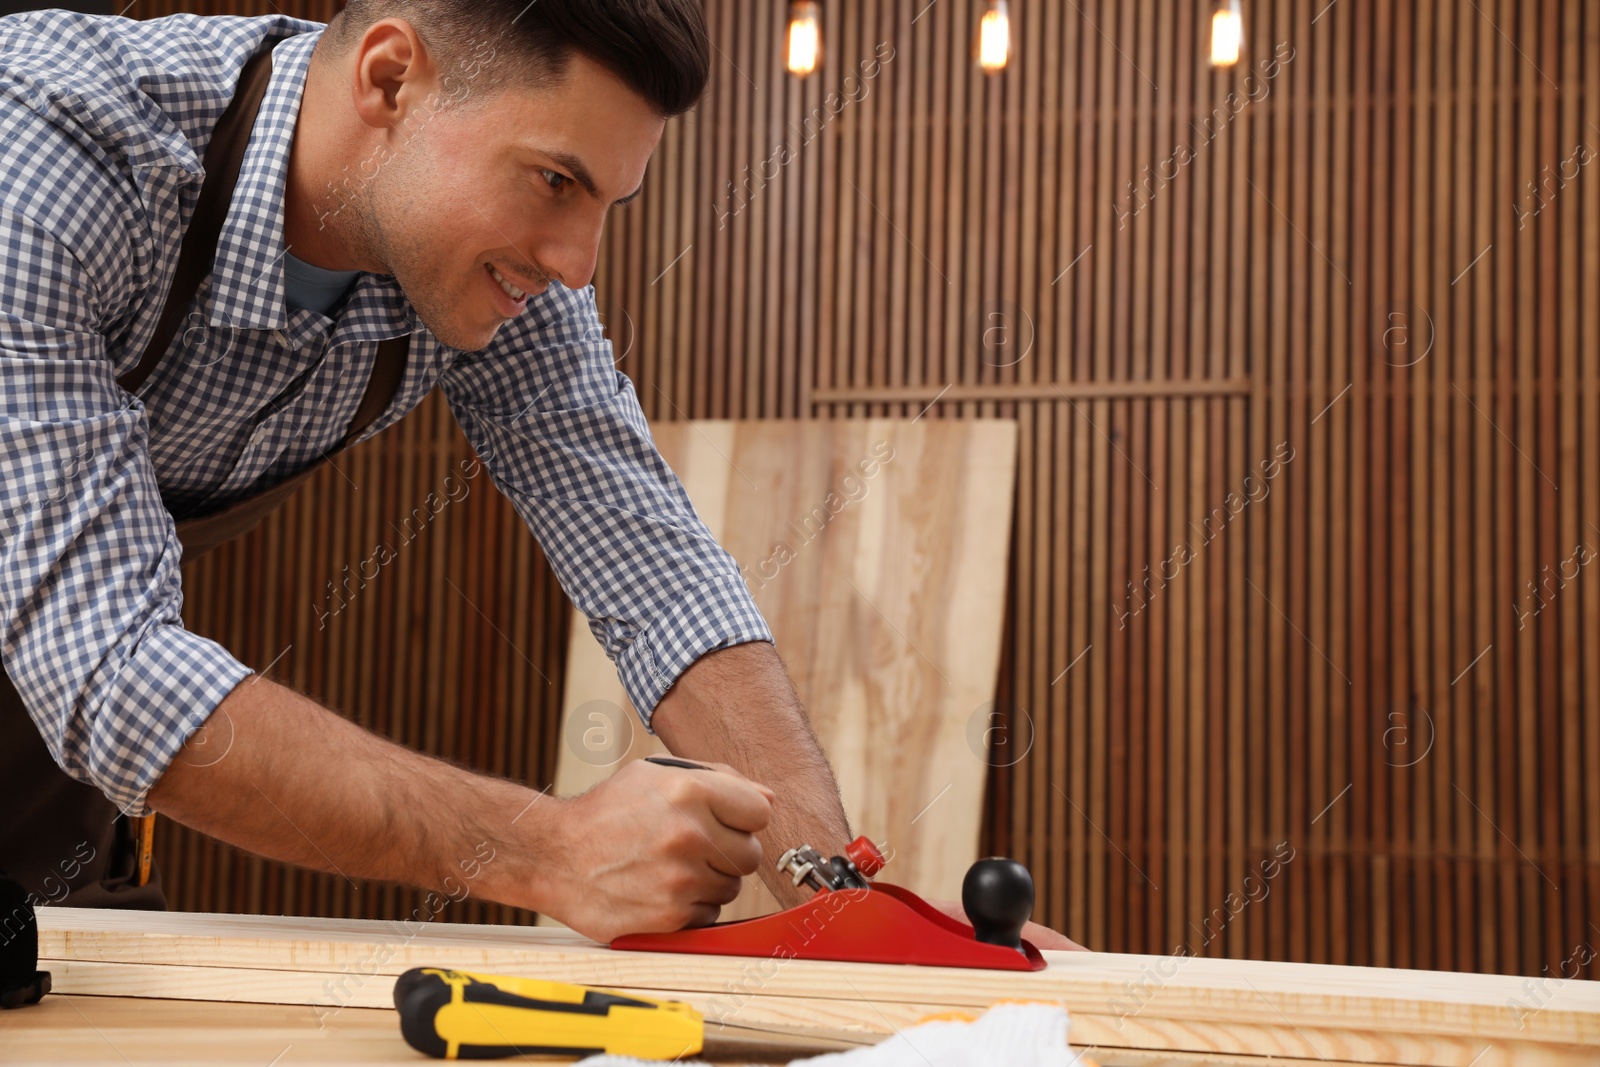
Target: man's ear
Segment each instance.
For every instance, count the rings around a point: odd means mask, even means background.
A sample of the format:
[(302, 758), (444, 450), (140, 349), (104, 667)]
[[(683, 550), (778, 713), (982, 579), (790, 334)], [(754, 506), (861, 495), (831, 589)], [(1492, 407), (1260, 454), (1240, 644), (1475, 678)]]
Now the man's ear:
[(412, 24), (403, 18), (391, 17), (376, 21), (366, 29), (351, 51), (350, 86), (352, 104), (364, 123), (374, 128), (391, 128), (404, 123), (413, 112), (430, 107), (429, 102), (437, 98), (437, 70), (433, 56)]

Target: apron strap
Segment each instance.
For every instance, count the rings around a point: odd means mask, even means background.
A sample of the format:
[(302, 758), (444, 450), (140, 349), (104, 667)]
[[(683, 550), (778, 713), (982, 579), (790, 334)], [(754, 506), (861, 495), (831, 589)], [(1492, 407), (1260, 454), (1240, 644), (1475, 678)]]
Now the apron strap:
[[(271, 78), (271, 51), (281, 38), (271, 40), (245, 63), (235, 93), (217, 123), (204, 156), (206, 174), (191, 221), (184, 234), (172, 282), (155, 333), (135, 367), (117, 379), (120, 387), (133, 393), (159, 365), (200, 286), (213, 268), (217, 244), (227, 215), (253, 125)], [(255, 527), (315, 472), (316, 464), (265, 491), (213, 513), (179, 519), (177, 528), (186, 563)], [(382, 341), (365, 392), (345, 436), (330, 454), (344, 450), (387, 409), (397, 392), (407, 363), (410, 335), (402, 335)]]
[(169, 346), (187, 308), (214, 264), (215, 252), (257, 112), (271, 77), (271, 50), (282, 39), (272, 39), (244, 65), (236, 91), (216, 125), (204, 156), (205, 178), (189, 225), (184, 234), (174, 274), (156, 330), (136, 367), (117, 379), (122, 389), (133, 393), (152, 373)]

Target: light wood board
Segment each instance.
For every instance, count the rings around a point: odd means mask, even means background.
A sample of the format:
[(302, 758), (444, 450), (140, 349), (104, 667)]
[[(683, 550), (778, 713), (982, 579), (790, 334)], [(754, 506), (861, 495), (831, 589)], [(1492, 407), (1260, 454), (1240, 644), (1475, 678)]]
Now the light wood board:
[[(319, 1026), (296, 1007), (259, 1004), (219, 1003), (55, 994), (37, 1006), (0, 1018), (0, 1034), (5, 1039), (4, 1062), (11, 1064), (67, 1065), (116, 1063), (268, 1065), (272, 1067), (361, 1063), (414, 1066), (428, 1061), (401, 1043), (393, 1011), (373, 1008), (351, 1009)], [(1073, 1067), (1239, 1067), (1264, 1067), (1264, 1057), (1203, 1056), (1199, 1057), (1114, 1052), (1097, 1060), (1080, 1058)], [(767, 1052), (707, 1052), (695, 1060), (735, 1067), (791, 1063), (792, 1054), (775, 1048)], [(1272, 1067), (1353, 1067), (1349, 1062), (1274, 1058)]]
[(563, 930), (432, 923), (408, 929), (387, 922), (40, 909), (41, 961), (62, 993), (302, 1005), (306, 1017), (319, 1025), (350, 1010), (388, 1006), (394, 976), (413, 966), (440, 966), (599, 985), (689, 1001), (709, 1018), (750, 1026), (811, 1026), (883, 1036), (941, 1010), (980, 1010), (1005, 999), (1064, 1004), (1071, 1016), (1070, 1042), (1103, 1062), (1229, 1062), (1229, 1056), (1379, 1064), (1508, 1067), (1512, 1064), (1592, 1065), (1600, 1059), (1600, 982), (1546, 983), (1537, 1006), (1531, 1006), (1525, 978), (1299, 964), (1086, 953), (1045, 953), (1050, 967), (1034, 973), (617, 952)]
[[(0, 1063), (13, 1064), (247, 1064), (252, 1067), (352, 1063), (412, 1066), (431, 1061), (404, 1044), (393, 1009), (355, 1008), (321, 1021), (299, 1006), (52, 994), (39, 1004), (0, 1018)], [(743, 1046), (737, 1049), (712, 1049), (695, 1059), (728, 1066), (787, 1063), (797, 1055), (785, 1049)]]
[[(1016, 426), (1006, 420), (763, 420), (674, 422), (653, 426), (656, 443), (714, 536), (738, 560), (838, 778), (852, 828), (884, 846), (892, 862), (885, 878), (937, 899), (954, 899), (977, 852), (991, 736), (988, 729), (998, 670), (1014, 484)], [(575, 612), (569, 647), (556, 792), (580, 793), (629, 761), (666, 750), (642, 725), (584, 618)], [(722, 918), (743, 918), (776, 911), (776, 903), (755, 875)]]

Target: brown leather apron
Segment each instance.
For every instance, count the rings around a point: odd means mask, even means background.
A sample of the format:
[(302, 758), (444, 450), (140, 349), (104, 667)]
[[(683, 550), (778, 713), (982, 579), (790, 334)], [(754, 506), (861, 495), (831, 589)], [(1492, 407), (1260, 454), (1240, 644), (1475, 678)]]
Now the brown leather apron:
[[(157, 909), (165, 907), (158, 876), (149, 875), (149, 820), (127, 818), (96, 788), (72, 779), (56, 764), (8, 676), (0, 675), (0, 778), (8, 797), (0, 814), (0, 869), (46, 904)], [(214, 261), (216, 248), (254, 120), (270, 78), (272, 40), (245, 65), (234, 97), (219, 120), (205, 154), (205, 176), (196, 208), (182, 241), (174, 277), (153, 338), (136, 367), (117, 379), (122, 388), (132, 393), (154, 371)], [(315, 472), (320, 463), (261, 493), (213, 513), (182, 517), (176, 524), (185, 563), (254, 527)], [(336, 453), (349, 446), (391, 403), (404, 372), (410, 337), (404, 335), (383, 341), (363, 399), (343, 440), (331, 452)]]

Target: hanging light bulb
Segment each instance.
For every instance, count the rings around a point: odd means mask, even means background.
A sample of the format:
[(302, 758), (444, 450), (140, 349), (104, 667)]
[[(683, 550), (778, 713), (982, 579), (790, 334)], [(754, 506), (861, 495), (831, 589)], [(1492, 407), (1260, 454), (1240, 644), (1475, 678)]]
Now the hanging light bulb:
[(805, 77), (814, 71), (820, 63), (821, 51), (819, 5), (815, 0), (792, 0), (790, 7), (790, 20), (788, 32), (787, 65), (789, 71), (801, 77)]
[(978, 41), (978, 64), (987, 73), (995, 73), (1004, 69), (1008, 62), (1011, 46), (1010, 27), (1006, 0), (988, 0), (987, 9), (981, 18)]
[(1241, 49), (1243, 32), (1239, 0), (1218, 0), (1212, 19), (1211, 49), (1210, 62), (1213, 67), (1230, 66), (1238, 61)]

